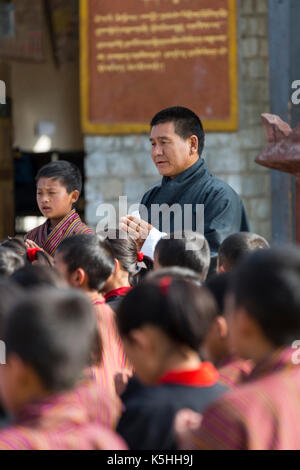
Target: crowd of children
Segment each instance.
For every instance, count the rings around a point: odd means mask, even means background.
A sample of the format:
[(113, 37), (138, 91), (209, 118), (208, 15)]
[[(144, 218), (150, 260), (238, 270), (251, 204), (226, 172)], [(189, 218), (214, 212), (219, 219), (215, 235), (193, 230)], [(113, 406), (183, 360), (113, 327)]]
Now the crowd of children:
[(0, 345), (5, 344), (5, 358), (0, 365), (0, 450), (100, 449), (123, 450), (229, 449), (242, 450), (300, 449), (299, 425), (300, 411), (300, 355), (297, 350), (300, 338), (300, 251), (295, 247), (271, 248), (266, 240), (258, 235), (246, 232), (232, 234), (221, 244), (215, 270), (211, 268), (210, 248), (204, 236), (196, 233), (170, 234), (158, 241), (153, 260), (142, 253), (131, 236), (123, 237), (118, 230), (95, 235), (80, 219), (74, 207), (81, 191), (80, 171), (68, 162), (58, 161), (46, 165), (37, 174), (37, 203), (47, 222), (26, 234), (24, 242), (18, 238), (7, 238), (0, 245)]

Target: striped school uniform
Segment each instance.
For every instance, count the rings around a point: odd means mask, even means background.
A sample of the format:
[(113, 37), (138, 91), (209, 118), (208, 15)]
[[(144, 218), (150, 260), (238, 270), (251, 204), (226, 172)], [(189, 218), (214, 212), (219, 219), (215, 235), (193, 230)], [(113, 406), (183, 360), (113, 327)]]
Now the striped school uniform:
[(232, 356), (225, 360), (218, 366), (219, 376), (219, 382), (227, 385), (232, 388), (244, 382), (248, 376), (249, 376), (253, 369), (254, 365), (251, 361), (236, 357)]
[(261, 363), (256, 366), (244, 384), (229, 392), (205, 410), (200, 428), (195, 431), (190, 432), (182, 447), (186, 449), (243, 450), (300, 450), (300, 366), (293, 363), (292, 358), (294, 351), (289, 348), (281, 349), (272, 354)]
[(132, 368), (125, 353), (122, 342), (117, 329), (114, 311), (105, 302), (104, 298), (101, 295), (90, 298), (94, 306), (97, 320), (102, 340), (103, 346), (102, 362), (101, 366), (95, 366), (91, 368), (91, 372), (92, 376), (100, 386), (113, 393), (115, 393), (114, 379), (115, 374), (125, 369), (131, 370)]
[(122, 406), (120, 398), (114, 393), (112, 393), (104, 387), (99, 387), (97, 383), (90, 377), (89, 370), (86, 375), (73, 391), (73, 393), (85, 408), (91, 420), (96, 422), (105, 427), (110, 429), (115, 430), (116, 426), (121, 414), (121, 408)]
[(81, 220), (74, 208), (69, 214), (67, 214), (50, 232), (50, 221), (48, 218), (45, 223), (33, 229), (25, 235), (24, 240), (32, 240), (41, 248), (51, 256), (53, 256), (58, 245), (65, 239), (73, 235), (91, 233), (93, 233), (92, 229), (85, 225)]
[(14, 422), (7, 427), (0, 430), (0, 450), (125, 450), (128, 448), (124, 442), (114, 431), (98, 423), (94, 416), (90, 414), (91, 408), (87, 408), (80, 400), (80, 396), (71, 391), (47, 398), (38, 402), (25, 405), (21, 411), (17, 415)]

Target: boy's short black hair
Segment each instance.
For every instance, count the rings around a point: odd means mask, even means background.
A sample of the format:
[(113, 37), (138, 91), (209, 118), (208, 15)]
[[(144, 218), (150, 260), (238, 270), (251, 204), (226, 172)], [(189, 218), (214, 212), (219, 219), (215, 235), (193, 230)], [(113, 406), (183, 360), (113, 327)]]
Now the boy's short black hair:
[(254, 233), (248, 232), (239, 232), (231, 235), (226, 238), (222, 243), (219, 248), (219, 266), (226, 266), (227, 271), (234, 268), (240, 261), (243, 257), (253, 251), (260, 249), (264, 249), (269, 248), (269, 244), (266, 239), (261, 236)]
[(231, 276), (231, 272), (228, 272), (220, 274), (216, 274), (212, 276), (206, 280), (205, 285), (210, 291), (214, 297), (217, 303), (219, 312), (218, 311), (218, 315), (223, 315), (225, 307), (225, 297), (230, 287)]
[(266, 250), (258, 250), (245, 258), (233, 273), (233, 279), (231, 287), (237, 307), (241, 306), (257, 322), (265, 336), (274, 346), (279, 347), (286, 345), (291, 345), (293, 341), (300, 338), (300, 250), (295, 248), (278, 248)]
[(209, 269), (210, 261), (210, 249), (207, 241), (201, 233), (185, 231), (180, 238), (176, 238), (178, 233), (172, 233), (167, 237), (163, 237), (157, 244), (155, 248), (155, 254), (161, 267), (179, 266), (187, 268), (192, 270), (199, 274), (201, 282), (205, 280)]
[(0, 247), (0, 275), (6, 276), (8, 277), (12, 275), (15, 271), (22, 267), (25, 263), (25, 259), (12, 250), (12, 249), (4, 247)]
[(31, 366), (36, 373), (47, 390), (57, 392), (73, 388), (86, 366), (90, 364), (97, 328), (96, 320), (92, 305), (88, 298), (78, 290), (68, 289), (55, 289), (49, 287), (39, 289), (20, 299), (12, 309), (7, 317), (4, 328), (4, 336), (7, 358), (11, 354), (16, 354), (26, 364)]
[(184, 140), (186, 140), (193, 135), (196, 135), (198, 139), (198, 152), (200, 157), (203, 150), (205, 136), (201, 120), (194, 112), (187, 108), (179, 106), (174, 106), (162, 110), (157, 113), (152, 119), (150, 124), (151, 128), (159, 124), (162, 124), (170, 122), (174, 122), (175, 132)]
[(66, 285), (65, 281), (61, 274), (54, 268), (49, 266), (41, 265), (34, 265), (28, 264), (15, 272), (10, 278), (21, 287), (24, 288), (32, 288), (34, 289), (38, 287), (48, 286), (60, 288), (61, 287), (65, 287)]
[(100, 291), (109, 277), (114, 271), (114, 267), (115, 267), (113, 254), (108, 242), (98, 235), (88, 234), (83, 234), (79, 235), (74, 235), (64, 240), (58, 247), (56, 252), (62, 256), (62, 260), (67, 266), (69, 274), (73, 273), (76, 269), (81, 268), (85, 271), (88, 277), (90, 289)]
[(50, 178), (54, 180), (58, 180), (66, 189), (69, 194), (75, 190), (79, 191), (80, 195), (82, 188), (82, 177), (79, 168), (75, 165), (67, 161), (61, 160), (51, 162), (43, 166), (38, 172), (35, 179), (37, 183), (41, 178)]
[(171, 280), (171, 284), (165, 289), (161, 284), (166, 278), (159, 283), (155, 282), (144, 282), (130, 291), (122, 300), (116, 312), (118, 327), (121, 335), (130, 339), (130, 332), (135, 329), (138, 329), (146, 325), (152, 325), (159, 328), (171, 339), (179, 344), (187, 346), (196, 351), (198, 351), (212, 322), (216, 315), (216, 305), (213, 298), (208, 290), (203, 287), (199, 287), (188, 281)]
[(187, 268), (183, 268), (178, 266), (172, 266), (170, 267), (162, 268), (148, 273), (143, 281), (157, 283), (164, 277), (169, 277), (173, 280), (183, 280), (191, 282), (198, 286), (202, 285), (199, 274), (192, 270)]
[(11, 278), (0, 277), (0, 339), (3, 340), (3, 330), (5, 321), (8, 314), (10, 310), (19, 297), (21, 297), (23, 293), (22, 289), (16, 284), (14, 282)]

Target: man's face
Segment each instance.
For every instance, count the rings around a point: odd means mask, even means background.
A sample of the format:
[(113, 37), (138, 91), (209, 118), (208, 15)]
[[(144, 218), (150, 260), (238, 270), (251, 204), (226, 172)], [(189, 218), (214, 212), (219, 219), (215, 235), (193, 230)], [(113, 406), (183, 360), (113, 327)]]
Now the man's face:
[(188, 138), (185, 142), (179, 135), (175, 133), (174, 122), (167, 122), (152, 127), (150, 136), (151, 148), (151, 157), (161, 176), (166, 176), (173, 178), (180, 174), (192, 165), (199, 158), (197, 146), (195, 148), (195, 139), (197, 145), (197, 138)]

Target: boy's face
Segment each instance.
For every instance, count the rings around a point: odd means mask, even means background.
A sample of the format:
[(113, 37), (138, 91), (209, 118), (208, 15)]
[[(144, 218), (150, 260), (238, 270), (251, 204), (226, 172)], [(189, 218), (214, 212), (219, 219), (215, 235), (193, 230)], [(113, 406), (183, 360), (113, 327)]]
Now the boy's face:
[(64, 218), (71, 210), (74, 203), (78, 200), (79, 194), (77, 190), (68, 193), (65, 186), (63, 186), (59, 180), (55, 180), (51, 178), (39, 178), (37, 185), (37, 202), (39, 209), (45, 218), (54, 219)]

